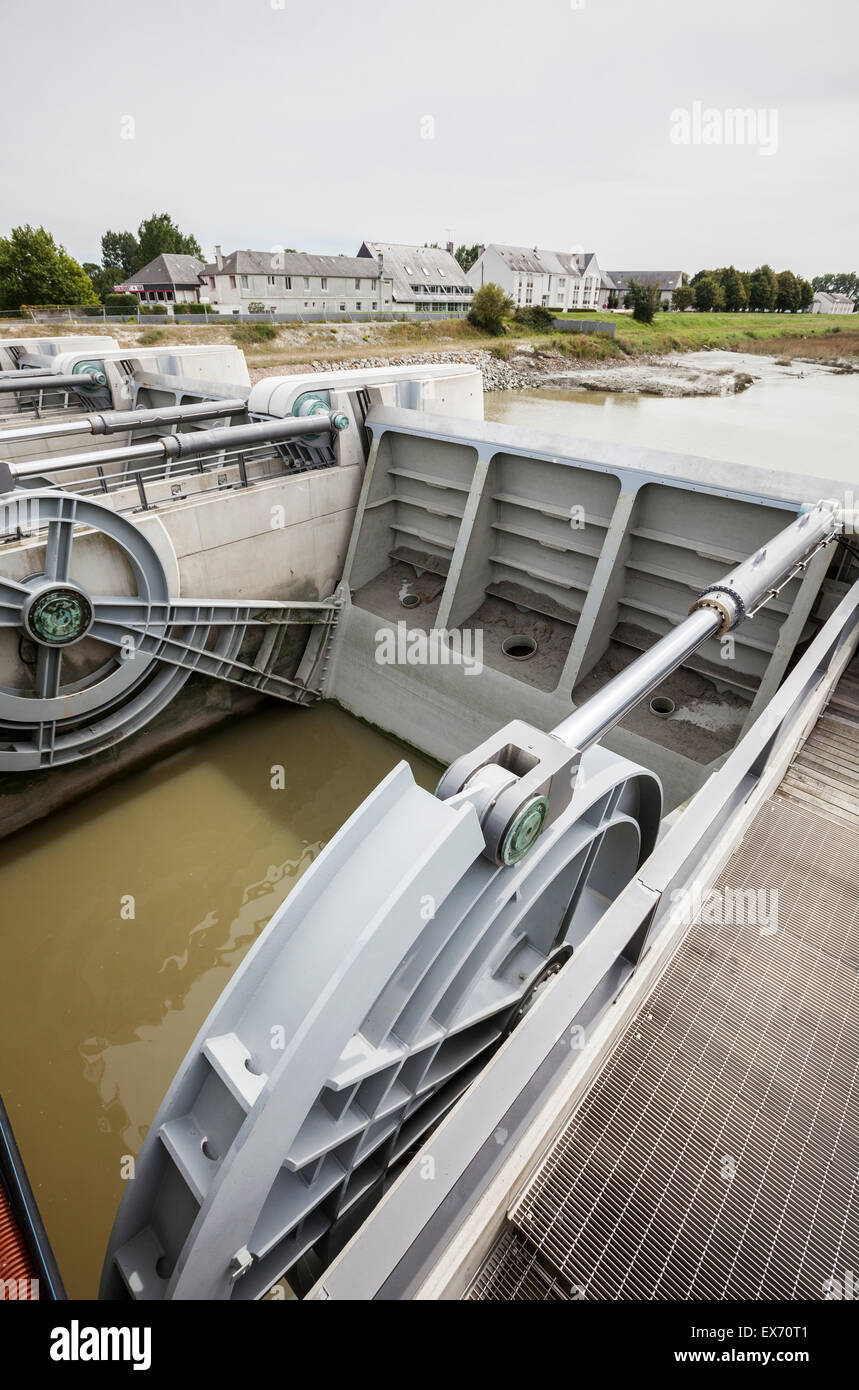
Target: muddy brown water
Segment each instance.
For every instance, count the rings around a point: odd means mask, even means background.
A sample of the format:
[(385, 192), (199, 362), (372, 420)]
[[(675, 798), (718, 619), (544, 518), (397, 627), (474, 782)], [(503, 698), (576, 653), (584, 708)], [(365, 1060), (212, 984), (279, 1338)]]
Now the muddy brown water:
[[(797, 363), (783, 369), (769, 359), (727, 353), (713, 354), (713, 367), (723, 363), (761, 376), (747, 391), (731, 396), (662, 398), (654, 396), (546, 388), (486, 393), (485, 417), (493, 422), (682, 453), (815, 477), (834, 479), (858, 487), (857, 428), (859, 421), (859, 374), (840, 375)], [(737, 486), (743, 488), (742, 473), (738, 469)]]
[[(70, 1296), (95, 1297), (106, 1243), (122, 1191), (124, 1157), (135, 1154), (182, 1057), (231, 974), (298, 878), (356, 806), (406, 754), (400, 746), (333, 706), (318, 705), (305, 710), (268, 709), (17, 834), (0, 846), (4, 909), (3, 996), (0, 1012), (0, 1087)], [(419, 784), (433, 790), (440, 772), (436, 766), (409, 751), (408, 758)], [(283, 789), (272, 788), (272, 768), (283, 766)]]

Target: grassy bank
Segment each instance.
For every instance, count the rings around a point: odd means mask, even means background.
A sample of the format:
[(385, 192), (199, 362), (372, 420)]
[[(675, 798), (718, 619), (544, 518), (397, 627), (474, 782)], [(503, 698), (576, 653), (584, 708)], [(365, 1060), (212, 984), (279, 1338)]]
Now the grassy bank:
[[(810, 356), (824, 358), (859, 356), (859, 316), (658, 313), (650, 325), (637, 324), (630, 316), (601, 313), (586, 317), (616, 323), (616, 337), (582, 333), (524, 334), (511, 323), (504, 337), (489, 337), (461, 319), (443, 322), (282, 325), (230, 323), (202, 325), (183, 319), (162, 327), (114, 325), (104, 329), (124, 346), (157, 341), (192, 344), (235, 343), (243, 348), (250, 366), (261, 369), (292, 368), (320, 359), (335, 361), (463, 350), (486, 349), (505, 359), (523, 345), (585, 364), (636, 359), (647, 355), (710, 348), (769, 354), (779, 357)], [(56, 328), (28, 325), (27, 336), (52, 336)], [(0, 336), (18, 336), (9, 329), (0, 329)], [(78, 334), (82, 331), (76, 326), (68, 331)]]

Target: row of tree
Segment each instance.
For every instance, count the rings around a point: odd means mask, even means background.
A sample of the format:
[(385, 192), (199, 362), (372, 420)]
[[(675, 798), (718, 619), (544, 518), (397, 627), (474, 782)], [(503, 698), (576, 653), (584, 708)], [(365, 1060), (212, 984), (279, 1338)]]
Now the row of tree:
[(815, 291), (813, 284), (788, 270), (777, 273), (767, 264), (750, 271), (741, 271), (732, 266), (698, 271), (689, 282), (678, 287), (672, 295), (672, 307), (676, 309), (694, 308), (703, 312), (803, 312), (811, 307)]
[(0, 237), (0, 309), (17, 309), (26, 304), (81, 305), (103, 303), (113, 292), (114, 284), (123, 282), (160, 254), (187, 254), (203, 259), (203, 254), (196, 237), (182, 232), (168, 213), (153, 214), (139, 224), (137, 233), (107, 230), (101, 239), (101, 264), (86, 261), (81, 267), (44, 227), (33, 228), (29, 224), (13, 228), (8, 237)]

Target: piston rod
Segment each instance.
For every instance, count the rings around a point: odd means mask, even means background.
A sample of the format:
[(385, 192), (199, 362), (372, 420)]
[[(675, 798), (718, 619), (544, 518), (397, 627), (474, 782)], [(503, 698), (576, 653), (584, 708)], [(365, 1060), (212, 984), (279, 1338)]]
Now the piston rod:
[(125, 411), (110, 411), (4, 430), (0, 436), (1, 443), (35, 441), (56, 437), (91, 434), (98, 436), (146, 427), (167, 427), (174, 423), (243, 414), (247, 409), (247, 402), (238, 398)]
[(0, 462), (0, 492), (10, 491), (19, 480), (112, 463), (146, 464), (163, 460), (178, 460), (227, 450), (233, 451), (301, 436), (335, 432), (348, 427), (348, 417), (339, 413), (331, 413), (304, 418), (289, 417), (264, 421), (242, 426), (225, 427), (168, 435), (158, 440), (139, 445), (127, 445), (105, 450), (66, 455), (20, 464)]
[(17, 393), (33, 393), (46, 390), (93, 389), (102, 384), (94, 373), (86, 372), (71, 374), (64, 374), (21, 371), (10, 378), (0, 379), (0, 392)]
[(720, 581), (708, 587), (696, 598), (688, 618), (622, 671), (553, 730), (553, 735), (581, 752), (597, 742), (639, 702), (673, 672), (709, 638), (727, 633), (772, 597), (821, 545), (831, 540), (840, 528), (838, 503), (823, 500), (805, 512), (775, 538)]
[(607, 734), (629, 712), (708, 639), (729, 632), (776, 595), (792, 579), (803, 573), (813, 554), (836, 537), (843, 524), (838, 502), (825, 500), (808, 509), (764, 547), (698, 596), (688, 617), (547, 734), (516, 719), (471, 751), (455, 760), (440, 781), (436, 794), (443, 799), (461, 795), (471, 801), (480, 817), (485, 840), (485, 856), (497, 865), (513, 865), (526, 855), (546, 825), (557, 819), (570, 803), (582, 754)]

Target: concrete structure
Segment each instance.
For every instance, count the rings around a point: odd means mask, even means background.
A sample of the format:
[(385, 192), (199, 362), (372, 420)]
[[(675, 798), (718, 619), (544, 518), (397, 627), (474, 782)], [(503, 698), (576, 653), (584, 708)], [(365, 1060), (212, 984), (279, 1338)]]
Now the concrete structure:
[(128, 282), (114, 285), (115, 292), (135, 294), (141, 304), (156, 303), (175, 303), (198, 302), (200, 297), (200, 273), (203, 269), (203, 262), (193, 256), (169, 253), (160, 255), (130, 277)]
[(670, 307), (673, 293), (683, 282), (683, 271), (647, 271), (643, 270), (621, 271), (612, 270), (608, 274), (618, 293), (618, 308), (624, 307), (624, 298), (632, 281), (647, 285), (657, 284), (660, 292), (660, 301), (663, 307)]
[(565, 252), (534, 248), (490, 244), (484, 248), (466, 277), (475, 290), (487, 283), (498, 283), (520, 308), (539, 306), (564, 311), (579, 308), (606, 308), (613, 283), (602, 270), (595, 254), (576, 251)]
[(814, 294), (811, 309), (811, 313), (836, 314), (851, 314), (857, 311), (857, 302), (848, 295), (833, 292), (819, 291)]
[(373, 258), (383, 267), (383, 275), (392, 279), (393, 309), (409, 312), (465, 313), (470, 306), (473, 289), (454, 256), (452, 242), (445, 249), (368, 241), (363, 243), (358, 253), (360, 259)]
[(327, 310), (337, 312), (379, 312), (392, 309), (392, 287), (390, 277), (382, 273), (376, 260), (356, 257), (311, 255), (305, 253), (238, 250), (224, 257), (220, 246), (215, 246), (215, 261), (201, 268), (200, 298), (219, 313), (267, 312), (305, 314), (321, 313)]

